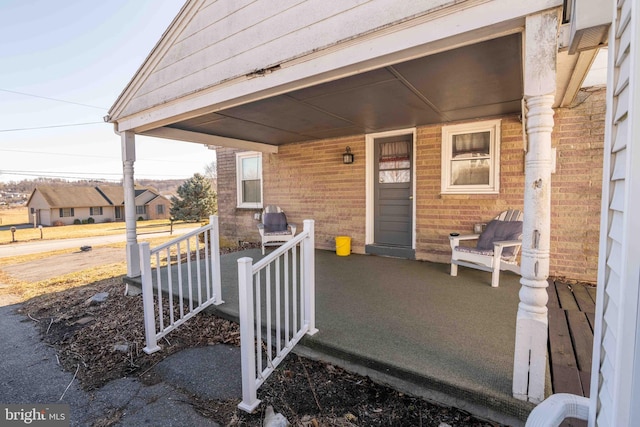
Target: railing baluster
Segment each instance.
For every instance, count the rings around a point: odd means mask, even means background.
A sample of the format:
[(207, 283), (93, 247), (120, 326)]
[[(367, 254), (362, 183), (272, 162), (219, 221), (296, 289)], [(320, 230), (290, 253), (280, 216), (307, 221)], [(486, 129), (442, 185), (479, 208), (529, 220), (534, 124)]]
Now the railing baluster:
[(289, 327), (290, 323), (289, 314), (289, 283), (285, 281), (283, 290), (284, 294), (284, 309), (285, 313), (284, 318), (284, 329), (285, 337), (284, 335), (285, 347), (289, 346), (288, 345), (289, 339)]
[(174, 324), (174, 313), (173, 294), (172, 271), (172, 265), (171, 260), (170, 247), (166, 248), (167, 258), (167, 280), (169, 300), (169, 310), (170, 326)]
[(162, 283), (160, 263), (160, 251), (155, 253), (157, 267), (156, 268), (156, 282), (158, 293), (157, 291), (158, 305), (159, 327), (160, 332), (164, 330), (164, 319), (163, 306)]
[[(271, 366), (272, 354), (272, 325), (271, 302), (271, 287), (272, 285), (271, 280), (270, 267), (268, 267), (266, 277), (265, 301), (266, 309), (266, 335), (267, 341), (266, 345), (267, 347), (266, 352), (267, 362), (267, 366)], [(278, 279), (279, 271), (276, 266), (276, 278), (275, 283), (278, 284)]]
[[(193, 286), (191, 263), (191, 250), (190, 237), (186, 241), (186, 254), (187, 276), (188, 287), (189, 305), (189, 311), (192, 312), (194, 308), (193, 303), (193, 293), (192, 284)], [(200, 301), (197, 302), (200, 303)]]
[[(292, 276), (293, 276), (292, 291), (292, 295), (293, 301), (292, 305), (293, 309), (293, 334), (295, 335), (298, 330), (298, 305), (297, 301), (298, 301), (297, 295), (298, 289), (298, 283), (296, 269), (297, 262), (293, 262), (293, 268), (294, 270)], [(297, 247), (292, 247), (292, 256), (297, 260)]]
[(261, 312), (261, 272), (258, 272), (255, 276), (255, 314), (256, 341), (257, 361), (257, 370), (258, 376), (260, 379), (263, 370), (262, 365), (262, 343)]
[(202, 289), (201, 270), (200, 247), (200, 242), (199, 238), (200, 234), (196, 235), (196, 268), (198, 292), (198, 301), (200, 306), (202, 299)]
[[(281, 351), (282, 346), (281, 341), (282, 337), (281, 336), (282, 325), (281, 312), (281, 285), (278, 281), (275, 286), (276, 292), (276, 350), (277, 348), (276, 354), (279, 355)], [(285, 282), (287, 279), (287, 271), (285, 266)], [(286, 264), (287, 257), (285, 253), (285, 262)]]
[(182, 276), (181, 271), (182, 273), (181, 249), (181, 244), (179, 241), (176, 246), (177, 250), (177, 273), (178, 283), (179, 303), (179, 307), (180, 319), (184, 318), (183, 289)]

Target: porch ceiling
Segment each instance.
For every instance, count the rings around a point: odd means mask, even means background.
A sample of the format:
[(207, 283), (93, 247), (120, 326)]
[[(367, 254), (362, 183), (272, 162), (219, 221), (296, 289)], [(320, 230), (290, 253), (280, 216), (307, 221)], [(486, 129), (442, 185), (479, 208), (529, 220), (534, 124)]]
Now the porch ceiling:
[(377, 132), (388, 130), (520, 112), (523, 89), (522, 46), (521, 33), (506, 36), (412, 60), (296, 91), (174, 123), (167, 127), (181, 130), (276, 145), (302, 141)]

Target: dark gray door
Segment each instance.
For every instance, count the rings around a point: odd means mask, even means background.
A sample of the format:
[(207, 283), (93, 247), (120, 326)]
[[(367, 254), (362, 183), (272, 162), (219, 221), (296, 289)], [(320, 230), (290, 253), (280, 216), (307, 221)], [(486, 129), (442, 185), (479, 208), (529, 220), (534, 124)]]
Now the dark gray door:
[(398, 136), (379, 138), (375, 140), (375, 189), (374, 238), (375, 244), (406, 247), (412, 247), (412, 202), (412, 170), (413, 166), (412, 153), (412, 134)]

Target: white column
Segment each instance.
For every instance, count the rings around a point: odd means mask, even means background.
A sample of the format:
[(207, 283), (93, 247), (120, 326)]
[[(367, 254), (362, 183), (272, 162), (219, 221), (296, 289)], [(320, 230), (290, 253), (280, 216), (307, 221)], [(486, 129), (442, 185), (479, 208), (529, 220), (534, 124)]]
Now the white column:
[(551, 168), (552, 164), (551, 135), (554, 125), (552, 108), (556, 86), (556, 64), (558, 20), (557, 11), (553, 10), (527, 17), (525, 33), (524, 84), (525, 99), (528, 111), (526, 115), (526, 128), (528, 143), (525, 165), (524, 213), (520, 301), (517, 314), (514, 362), (513, 397), (535, 403), (541, 402), (544, 398), (548, 327), (547, 304), (548, 296), (547, 292), (549, 267), (551, 190)]
[(134, 277), (140, 276), (140, 259), (136, 228), (136, 213), (135, 198), (134, 175), (135, 149), (135, 136), (133, 132), (129, 131), (121, 132), (121, 141), (123, 168), (123, 182), (125, 209), (126, 243), (127, 277)]

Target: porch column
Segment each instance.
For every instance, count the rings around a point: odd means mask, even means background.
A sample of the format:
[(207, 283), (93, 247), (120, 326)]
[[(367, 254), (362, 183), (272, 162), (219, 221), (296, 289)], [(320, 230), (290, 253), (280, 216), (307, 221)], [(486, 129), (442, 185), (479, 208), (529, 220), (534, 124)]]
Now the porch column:
[(519, 293), (520, 301), (517, 314), (514, 361), (513, 394), (518, 399), (538, 403), (544, 399), (548, 327), (547, 305), (548, 297), (547, 291), (549, 268), (551, 188), (551, 168), (552, 164), (551, 135), (554, 125), (552, 108), (556, 86), (556, 64), (558, 20), (557, 11), (553, 10), (527, 17), (525, 33), (524, 90), (527, 109), (526, 120), (526, 129), (528, 144), (525, 161), (524, 217), (521, 268), (521, 288)]
[(123, 168), (123, 178), (126, 236), (126, 250), (127, 272), (127, 277), (135, 277), (140, 276), (140, 257), (136, 229), (136, 213), (135, 198), (134, 175), (135, 149), (135, 134), (131, 131), (126, 131), (121, 133), (121, 141)]

